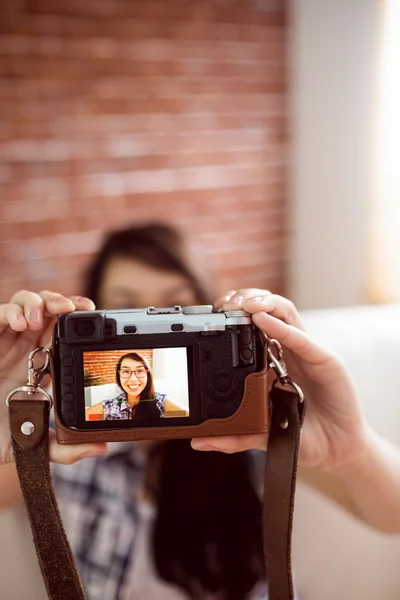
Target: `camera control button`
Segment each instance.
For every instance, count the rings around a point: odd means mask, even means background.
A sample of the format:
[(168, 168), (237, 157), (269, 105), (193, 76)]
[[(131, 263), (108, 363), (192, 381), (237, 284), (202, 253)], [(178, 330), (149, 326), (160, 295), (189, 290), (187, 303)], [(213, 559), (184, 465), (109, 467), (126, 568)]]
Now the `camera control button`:
[(241, 352), (241, 356), (244, 362), (245, 361), (250, 361), (252, 358), (252, 352), (251, 348), (243, 348)]
[(67, 375), (63, 377), (63, 383), (66, 384), (73, 384), (74, 382), (74, 377), (71, 375)]
[(62, 362), (64, 367), (72, 367), (74, 364), (74, 359), (71, 357), (64, 357)]
[(75, 420), (76, 415), (75, 410), (66, 410), (64, 414), (65, 421), (72, 422)]
[(238, 310), (231, 310), (225, 311), (225, 314), (227, 318), (233, 318), (248, 317), (252, 316), (248, 312), (241, 309), (236, 309)]
[(250, 331), (246, 330), (242, 332), (241, 336), (241, 340), (244, 345), (247, 345), (251, 344), (252, 340), (252, 336)]
[(208, 381), (207, 390), (213, 399), (218, 402), (224, 402), (229, 400), (237, 394), (239, 386), (237, 378), (231, 371), (225, 370), (218, 370), (211, 375)]
[(206, 387), (209, 394), (213, 397), (217, 396), (217, 397), (227, 393), (230, 388), (230, 384), (231, 372), (228, 370), (218, 370), (211, 373), (208, 377)]
[(220, 393), (224, 394), (229, 392), (231, 388), (231, 382), (229, 378), (227, 378), (223, 377), (216, 380), (215, 385), (216, 391)]
[(137, 332), (137, 327), (134, 325), (125, 325), (123, 330), (125, 334), (133, 334)]
[(65, 393), (63, 397), (64, 401), (68, 403), (74, 403), (75, 401), (75, 395), (72, 393)]

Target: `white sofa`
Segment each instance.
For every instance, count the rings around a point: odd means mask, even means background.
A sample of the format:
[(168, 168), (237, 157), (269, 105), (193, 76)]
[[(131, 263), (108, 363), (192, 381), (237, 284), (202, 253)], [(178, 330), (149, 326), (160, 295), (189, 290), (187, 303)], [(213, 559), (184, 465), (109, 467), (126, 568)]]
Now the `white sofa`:
[[(361, 524), (303, 485), (299, 485), (295, 513), (295, 528), (293, 548), (293, 559), (299, 587), (306, 600), (398, 600), (400, 596), (400, 536), (380, 534)], [(400, 365), (400, 305), (392, 305), (303, 312), (304, 322), (309, 332), (323, 344), (342, 356), (356, 381), (369, 420), (376, 430), (400, 447), (400, 387), (399, 383)]]
[[(298, 587), (304, 600), (398, 600), (400, 596), (400, 536), (389, 536), (377, 533), (362, 525), (306, 487), (299, 484), (296, 503), (293, 559)], [(400, 446), (400, 395), (398, 358), (400, 354), (400, 305), (337, 309), (303, 312), (304, 321), (311, 334), (329, 348), (342, 355), (356, 381), (370, 421), (379, 432)], [(30, 532), (22, 507), (0, 512), (0, 598), (7, 600), (46, 600), (46, 595), (41, 580), (31, 542)]]

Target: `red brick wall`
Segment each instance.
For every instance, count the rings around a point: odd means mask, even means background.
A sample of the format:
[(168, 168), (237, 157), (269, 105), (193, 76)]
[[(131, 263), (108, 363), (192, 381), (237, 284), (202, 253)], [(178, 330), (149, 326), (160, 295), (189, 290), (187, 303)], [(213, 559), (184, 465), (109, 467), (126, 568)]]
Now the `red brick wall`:
[(79, 293), (81, 273), (106, 229), (156, 218), (176, 223), (189, 237), (194, 249), (205, 254), (220, 289), (252, 285), (283, 291), (285, 274), (285, 164), (286, 160), (285, 63), (286, 24), (284, 0), (1, 0), (0, 7), (0, 297), (1, 301), (21, 286), (37, 290), (48, 287), (67, 293)]
[[(86, 352), (84, 355), (84, 371), (95, 380), (103, 385), (117, 382), (115, 378), (116, 370), (116, 366), (120, 358), (129, 351), (124, 350), (120, 351), (95, 352)], [(152, 368), (152, 350), (141, 350), (137, 352), (148, 362), (150, 368)]]

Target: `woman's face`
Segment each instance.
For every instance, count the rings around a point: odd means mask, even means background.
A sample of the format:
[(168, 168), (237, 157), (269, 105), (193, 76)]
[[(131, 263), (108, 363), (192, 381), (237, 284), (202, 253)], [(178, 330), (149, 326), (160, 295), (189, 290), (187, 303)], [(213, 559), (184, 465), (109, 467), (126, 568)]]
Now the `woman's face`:
[(158, 307), (179, 305), (184, 306), (192, 305), (197, 303), (195, 292), (185, 277), (177, 273), (169, 272), (154, 268), (141, 261), (122, 257), (112, 259), (106, 268), (99, 294), (99, 304), (98, 308), (111, 310), (131, 308), (142, 308), (150, 306)]
[(143, 363), (126, 357), (121, 363), (119, 372), (121, 385), (123, 389), (129, 397), (138, 397), (143, 391), (146, 386), (148, 380), (147, 369)]

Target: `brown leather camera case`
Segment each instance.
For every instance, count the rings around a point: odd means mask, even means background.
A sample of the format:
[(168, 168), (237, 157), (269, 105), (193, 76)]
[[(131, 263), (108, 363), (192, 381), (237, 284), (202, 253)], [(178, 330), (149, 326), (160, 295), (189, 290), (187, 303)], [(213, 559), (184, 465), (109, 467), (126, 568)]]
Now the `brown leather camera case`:
[[(57, 409), (57, 401), (55, 397), (55, 416), (57, 439), (60, 444), (73, 444), (95, 442), (133, 441), (159, 439), (187, 439), (197, 437), (212, 437), (230, 435), (257, 434), (268, 433), (270, 425), (270, 414), (268, 394), (267, 363), (266, 348), (263, 371), (251, 374), (246, 378), (244, 394), (240, 407), (232, 416), (221, 419), (210, 419), (198, 425), (194, 425), (178, 427), (146, 428), (128, 428), (116, 430), (88, 431), (78, 431), (65, 427), (60, 420)], [(53, 380), (53, 391), (55, 395), (57, 387)]]

